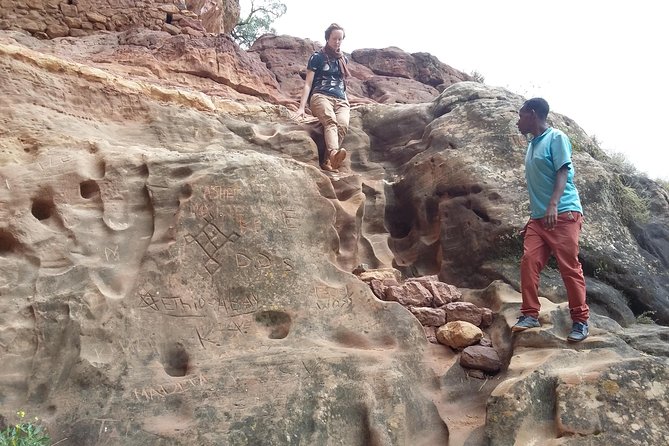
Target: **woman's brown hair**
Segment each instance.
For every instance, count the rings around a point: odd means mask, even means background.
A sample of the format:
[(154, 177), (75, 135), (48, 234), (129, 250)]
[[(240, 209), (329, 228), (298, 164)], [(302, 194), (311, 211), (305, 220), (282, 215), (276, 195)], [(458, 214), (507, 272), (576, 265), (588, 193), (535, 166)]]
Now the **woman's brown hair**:
[(327, 41), (329, 38), (332, 32), (336, 30), (340, 30), (344, 33), (344, 37), (345, 37), (345, 33), (344, 28), (339, 25), (335, 23), (332, 23), (325, 31), (325, 40)]

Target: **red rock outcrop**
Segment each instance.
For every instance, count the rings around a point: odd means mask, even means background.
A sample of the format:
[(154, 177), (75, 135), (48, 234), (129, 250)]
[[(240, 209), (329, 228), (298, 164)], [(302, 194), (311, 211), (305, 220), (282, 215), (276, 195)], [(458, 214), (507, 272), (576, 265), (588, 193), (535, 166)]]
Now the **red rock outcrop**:
[[(316, 167), (318, 136), (315, 125), (291, 120), (306, 58), (317, 45), (282, 37), (267, 37), (252, 52), (244, 53), (225, 36), (170, 35), (167, 31), (135, 29), (41, 41), (22, 32), (0, 31), (0, 271), (0, 330), (2, 415), (9, 421), (19, 407), (41, 417), (55, 441), (76, 444), (319, 444), (452, 444), (491, 445), (596, 442), (618, 445), (668, 442), (667, 327), (634, 325), (634, 314), (653, 309), (656, 320), (669, 321), (662, 248), (669, 212), (669, 195), (655, 183), (626, 178), (626, 190), (644, 186), (653, 210), (649, 221), (632, 224), (622, 208), (618, 174), (574, 121), (551, 114), (552, 124), (566, 130), (574, 143), (579, 185), (588, 208), (581, 250), (593, 307), (590, 337), (578, 345), (567, 343), (570, 321), (563, 294), (554, 286), (557, 271), (546, 270), (539, 327), (515, 335), (509, 330), (519, 313), (517, 266), (520, 250), (517, 235), (528, 213), (521, 169), (525, 143), (513, 127), (522, 96), (474, 82), (453, 83), (429, 101), (420, 98), (449, 80), (433, 58), (392, 52), (392, 64), (373, 56), (368, 66), (352, 61), (356, 99), (346, 143), (351, 155), (339, 174), (325, 174)], [(436, 324), (452, 302), (467, 302), (465, 315), (451, 307), (453, 319), (481, 317), (479, 346), (495, 349), (500, 370), (494, 377), (464, 369), (460, 364), (492, 369), (494, 354), (485, 360), (425, 341), (438, 339)], [(390, 91), (382, 104), (375, 103), (368, 88), (377, 76), (424, 85), (420, 97)], [(405, 300), (427, 306), (407, 308), (385, 298), (392, 287), (418, 292)], [(293, 66), (275, 57), (280, 51), (296, 54)]]
[(191, 0), (187, 1), (156, 0), (124, 1), (120, 0), (32, 0), (24, 2), (3, 1), (0, 10), (0, 29), (18, 29), (27, 31), (38, 38), (80, 37), (104, 31), (122, 31), (135, 28), (161, 30), (173, 35), (184, 34), (195, 36), (202, 36), (208, 33), (230, 32), (239, 18), (239, 4), (237, 0)]

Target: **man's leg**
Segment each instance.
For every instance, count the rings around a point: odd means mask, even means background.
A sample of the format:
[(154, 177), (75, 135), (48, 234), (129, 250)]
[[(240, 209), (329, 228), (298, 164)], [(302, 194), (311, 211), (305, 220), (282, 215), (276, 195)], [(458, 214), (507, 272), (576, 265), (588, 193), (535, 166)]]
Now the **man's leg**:
[(579, 248), (578, 243), (582, 222), (582, 214), (575, 212), (568, 212), (559, 215), (557, 224), (550, 239), (551, 246), (555, 257), (567, 292), (571, 318), (575, 322), (587, 322), (589, 318), (589, 308), (586, 302), (586, 287), (581, 264), (578, 259)]
[(540, 273), (545, 266), (551, 254), (550, 249), (543, 238), (544, 229), (541, 220), (533, 219), (527, 224), (524, 239), (524, 252), (521, 261), (521, 284), (522, 300), (521, 313), (526, 316), (538, 318), (540, 307), (538, 296), (538, 290)]

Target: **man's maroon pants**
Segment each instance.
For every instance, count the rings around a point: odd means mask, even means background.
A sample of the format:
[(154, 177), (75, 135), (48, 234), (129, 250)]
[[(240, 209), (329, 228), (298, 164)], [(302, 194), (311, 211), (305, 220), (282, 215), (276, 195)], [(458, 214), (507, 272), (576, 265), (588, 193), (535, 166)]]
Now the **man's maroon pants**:
[(578, 259), (578, 240), (582, 225), (582, 214), (572, 211), (558, 214), (557, 223), (552, 230), (545, 229), (543, 219), (531, 219), (526, 226), (524, 240), (524, 252), (521, 261), (521, 283), (522, 299), (521, 314), (537, 318), (539, 313), (540, 307), (538, 292), (540, 273), (545, 266), (552, 253), (556, 259), (567, 293), (571, 317), (573, 321), (586, 322), (589, 317), (589, 308), (586, 302), (586, 287), (581, 265)]

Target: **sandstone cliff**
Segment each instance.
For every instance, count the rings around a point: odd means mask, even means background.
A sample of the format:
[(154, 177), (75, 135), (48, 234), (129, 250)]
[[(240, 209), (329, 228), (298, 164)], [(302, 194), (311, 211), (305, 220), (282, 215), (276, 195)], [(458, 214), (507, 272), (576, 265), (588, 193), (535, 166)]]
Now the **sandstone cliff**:
[[(577, 180), (586, 211), (581, 253), (593, 313), (591, 337), (577, 346), (566, 342), (569, 319), (558, 271), (549, 267), (542, 280), (542, 329), (512, 335), (510, 329), (519, 311), (518, 269), (521, 241), (517, 234), (528, 215), (522, 163), (526, 142), (515, 129), (516, 113), (524, 98), (510, 91), (481, 84), (425, 53), (407, 54), (395, 48), (351, 52), (353, 109), (350, 131), (345, 143), (351, 155), (340, 174), (326, 174), (317, 168), (317, 146), (323, 143), (316, 124), (292, 121), (306, 59), (319, 44), (286, 36), (264, 36), (246, 53), (223, 34), (196, 33), (143, 23), (113, 29), (108, 15), (102, 33), (72, 33), (54, 40), (54, 24), (93, 13), (79, 0), (75, 17), (65, 14), (72, 2), (26, 2), (26, 7), (6, 8), (3, 18), (32, 32), (0, 31), (0, 315), (0, 416), (7, 420), (20, 407), (43, 418), (54, 440), (66, 444), (394, 445), (665, 444), (669, 441), (669, 375), (669, 193), (652, 180), (622, 173), (572, 119), (553, 114), (550, 122), (568, 133), (574, 143)], [(364, 273), (396, 271), (383, 285), (398, 288), (408, 279), (429, 277), (458, 287), (465, 302), (489, 312), (482, 339), (498, 355), (501, 371), (483, 373), (462, 366), (461, 350), (434, 343), (425, 312), (371, 289)], [(187, 2), (197, 24), (205, 23), (206, 2)], [(636, 316), (649, 313), (659, 324), (637, 324)], [(40, 24), (15, 21), (10, 12)]]

